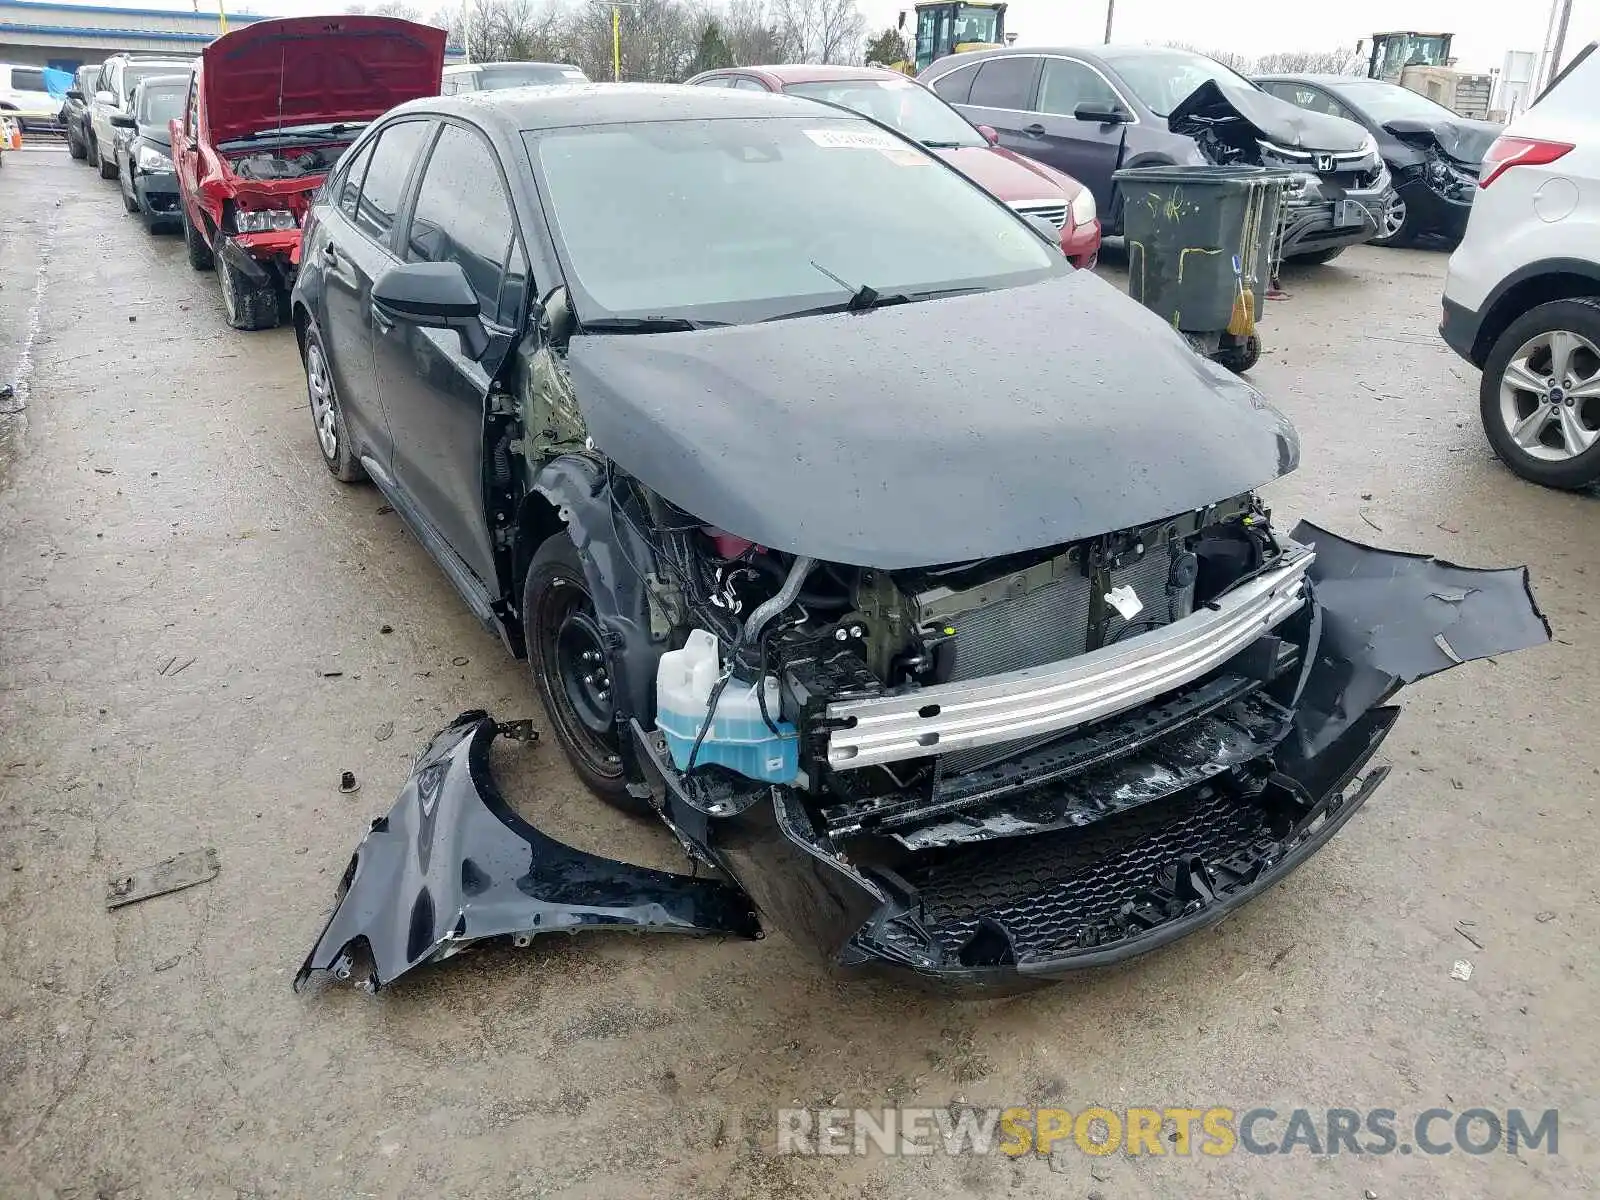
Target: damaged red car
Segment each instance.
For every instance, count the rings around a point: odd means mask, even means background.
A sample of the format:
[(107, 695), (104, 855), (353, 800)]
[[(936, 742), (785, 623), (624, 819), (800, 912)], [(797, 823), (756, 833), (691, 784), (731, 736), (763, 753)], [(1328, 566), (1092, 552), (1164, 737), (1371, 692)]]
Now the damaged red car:
[(353, 15), (262, 20), (211, 42), (195, 66), (183, 117), (172, 122), (172, 155), (179, 184), (181, 217), (189, 261), (198, 270), (217, 269), (228, 324), (240, 330), (266, 329), (278, 325), (299, 264), (301, 226), (315, 190), (366, 124), (399, 103), (440, 93), (446, 35), (444, 30), (394, 18)]

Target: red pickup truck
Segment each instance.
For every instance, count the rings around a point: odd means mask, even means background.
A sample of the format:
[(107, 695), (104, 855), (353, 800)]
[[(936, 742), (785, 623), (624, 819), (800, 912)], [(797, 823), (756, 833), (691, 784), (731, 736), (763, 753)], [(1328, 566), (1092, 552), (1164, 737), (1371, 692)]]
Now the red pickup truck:
[(396, 18), (349, 15), (259, 21), (208, 44), (194, 69), (184, 115), (172, 123), (172, 152), (180, 193), (180, 208), (189, 261), (198, 270), (217, 268), (228, 324), (247, 331), (277, 326), (298, 266), (302, 223), (313, 193), (363, 127), (395, 104), (440, 93), (446, 31)]

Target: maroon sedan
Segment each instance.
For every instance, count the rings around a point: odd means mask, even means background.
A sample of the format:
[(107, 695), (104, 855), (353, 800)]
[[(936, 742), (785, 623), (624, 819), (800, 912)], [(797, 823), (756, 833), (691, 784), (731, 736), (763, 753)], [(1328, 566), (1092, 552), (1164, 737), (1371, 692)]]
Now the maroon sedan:
[(1095, 265), (1102, 234), (1092, 193), (1072, 177), (995, 145), (995, 131), (972, 125), (931, 90), (898, 72), (872, 67), (801, 65), (771, 65), (706, 71), (686, 81), (689, 85), (783, 92), (843, 105), (893, 128), (927, 148), (1020, 213), (1045, 218), (1060, 230), (1061, 251), (1079, 268)]

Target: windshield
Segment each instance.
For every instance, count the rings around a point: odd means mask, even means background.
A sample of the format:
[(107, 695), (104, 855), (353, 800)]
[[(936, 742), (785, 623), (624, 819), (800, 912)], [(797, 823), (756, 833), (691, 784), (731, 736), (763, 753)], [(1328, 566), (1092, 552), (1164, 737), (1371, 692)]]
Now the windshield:
[(79, 83), (74, 85), (84, 93), (86, 99), (91, 98), (98, 87), (100, 72), (99, 67), (86, 67), (80, 69), (78, 73)]
[(511, 66), (486, 67), (481, 69), (479, 88), (483, 90), (497, 90), (545, 84), (580, 83), (587, 82), (587, 77), (576, 67), (559, 64), (519, 64)]
[(996, 34), (998, 19), (996, 9), (965, 4), (960, 6), (953, 33), (954, 44), (979, 43), (998, 43)]
[(1249, 80), (1210, 58), (1185, 52), (1140, 50), (1114, 51), (1106, 48), (1100, 54), (1142, 102), (1156, 115), (1165, 117), (1206, 82), (1215, 82), (1226, 88), (1255, 88)]
[(984, 147), (988, 144), (965, 119), (925, 88), (908, 80), (873, 79), (808, 82), (785, 85), (783, 90), (787, 93), (841, 104), (896, 129), (912, 139), (936, 148), (957, 147)]
[(153, 86), (147, 85), (138, 91), (135, 118), (138, 124), (164, 126), (181, 115), (187, 95), (187, 87), (181, 84), (163, 84)]
[(1391, 120), (1409, 118), (1430, 121), (1457, 117), (1454, 112), (1418, 93), (1401, 86), (1376, 80), (1359, 80), (1351, 82), (1340, 82), (1333, 92), (1371, 120), (1381, 124)]
[(863, 284), (884, 296), (1015, 286), (1070, 269), (1037, 234), (987, 194), (925, 153), (860, 120), (818, 116), (645, 123), (525, 133), (558, 247), (581, 319), (665, 316), (736, 323), (770, 318), (846, 301)]
[(130, 98), (137, 83), (146, 78), (157, 76), (185, 73), (190, 70), (190, 64), (182, 62), (168, 62), (128, 65), (123, 74), (124, 99)]

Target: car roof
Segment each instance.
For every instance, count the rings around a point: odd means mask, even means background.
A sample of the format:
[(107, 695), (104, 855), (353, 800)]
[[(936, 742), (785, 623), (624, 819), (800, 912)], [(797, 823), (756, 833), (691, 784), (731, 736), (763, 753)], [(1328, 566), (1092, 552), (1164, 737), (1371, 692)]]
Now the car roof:
[(596, 124), (682, 121), (736, 118), (795, 117), (866, 120), (846, 110), (821, 115), (812, 100), (765, 92), (655, 84), (573, 84), (534, 86), (419, 99), (390, 110), (393, 114), (430, 111), (457, 115), (496, 126), (506, 133)]
[(868, 80), (884, 78), (910, 80), (908, 75), (882, 67), (827, 64), (761, 64), (744, 67), (724, 68), (705, 72), (694, 78), (699, 79), (739, 74), (763, 75), (780, 84), (838, 81)]
[(136, 85), (136, 89), (167, 86), (188, 88), (191, 76), (187, 74), (167, 74), (163, 75), (148, 76), (141, 78)]
[(485, 68), (514, 67), (550, 67), (575, 69), (574, 64), (554, 61), (537, 61), (508, 60), (504, 61), (485, 61), (445, 65), (443, 74), (460, 74)]
[(1252, 79), (1283, 82), (1304, 82), (1309, 84), (1332, 87), (1357, 83), (1382, 83), (1387, 81), (1370, 79), (1364, 76), (1354, 76), (1325, 73), (1306, 73), (1291, 72), (1251, 75)]

